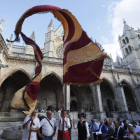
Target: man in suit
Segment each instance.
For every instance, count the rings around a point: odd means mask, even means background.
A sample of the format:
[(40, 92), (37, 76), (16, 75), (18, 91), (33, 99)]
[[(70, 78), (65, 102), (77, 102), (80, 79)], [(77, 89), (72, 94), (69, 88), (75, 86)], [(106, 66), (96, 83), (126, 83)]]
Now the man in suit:
[(123, 136), (125, 135), (124, 129), (121, 127), (122, 123), (121, 121), (119, 122), (115, 125), (115, 131), (114, 136), (110, 136), (112, 137), (107, 140), (124, 140)]
[(107, 127), (102, 120), (100, 120), (100, 124), (99, 129), (95, 134), (94, 132), (94, 139), (97, 140), (98, 137), (98, 140), (101, 140), (101, 136), (102, 134), (106, 134), (107, 132)]
[(101, 138), (102, 140), (106, 140), (110, 138), (112, 137), (110, 136), (113, 136), (115, 131), (114, 130), (111, 125), (113, 124), (109, 123), (108, 122), (108, 127), (107, 134), (102, 135)]

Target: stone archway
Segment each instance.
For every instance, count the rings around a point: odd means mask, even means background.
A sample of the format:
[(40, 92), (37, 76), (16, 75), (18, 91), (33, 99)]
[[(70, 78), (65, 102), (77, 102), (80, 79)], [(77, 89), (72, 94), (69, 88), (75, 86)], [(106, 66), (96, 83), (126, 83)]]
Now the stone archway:
[(75, 100), (71, 100), (70, 105), (70, 111), (77, 111), (77, 102)]
[[(61, 82), (55, 74), (51, 73), (48, 75), (47, 75), (41, 80), (40, 85), (40, 89), (38, 97), (38, 102), (36, 107), (40, 109), (38, 110), (42, 110), (44, 108), (45, 110), (50, 109), (53, 111), (55, 109), (57, 109), (61, 107), (62, 106), (61, 102), (62, 104), (62, 95), (63, 87)], [(42, 102), (44, 102), (43, 106), (42, 103)], [(46, 107), (45, 105), (46, 103)]]
[(135, 97), (135, 96), (132, 86), (129, 84), (130, 83), (125, 80), (124, 80), (120, 83), (122, 83), (125, 96), (127, 104), (128, 110), (131, 111), (137, 111), (137, 107)]
[(0, 103), (1, 101), (0, 110), (2, 112), (9, 112), (10, 110), (10, 108), (9, 108), (13, 97), (16, 92), (23, 87), (29, 82), (30, 82), (30, 78), (27, 75), (27, 74), (20, 70), (19, 70), (15, 72), (10, 75), (5, 79), (1, 85), (1, 89), (0, 92), (1, 96), (0, 100), (1, 99)]
[(106, 101), (107, 106), (109, 109), (109, 111), (114, 111), (113, 104), (112, 100), (108, 98)]
[(112, 117), (112, 115), (111, 111), (117, 111), (115, 99), (115, 94), (113, 89), (113, 85), (108, 81), (110, 80), (103, 79), (103, 81), (100, 85), (102, 100), (104, 110), (106, 113), (107, 117)]
[[(71, 95), (74, 94), (75, 96), (76, 101), (77, 99), (77, 110), (80, 114), (81, 110), (88, 111), (93, 111), (93, 101), (91, 88), (88, 86), (79, 86), (71, 85), (70, 87), (71, 91)], [(72, 96), (71, 97), (73, 100)]]

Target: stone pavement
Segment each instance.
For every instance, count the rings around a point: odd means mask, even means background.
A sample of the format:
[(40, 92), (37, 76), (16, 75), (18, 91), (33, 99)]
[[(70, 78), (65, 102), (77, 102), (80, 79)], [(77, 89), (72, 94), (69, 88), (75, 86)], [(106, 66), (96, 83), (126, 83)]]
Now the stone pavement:
[[(78, 138), (77, 133), (78, 133), (76, 129), (72, 129), (72, 140), (78, 140)], [(2, 130), (1, 132), (0, 130), (0, 140), (4, 140), (5, 139), (1, 139)], [(57, 133), (54, 138), (53, 139), (53, 140), (57, 140)]]

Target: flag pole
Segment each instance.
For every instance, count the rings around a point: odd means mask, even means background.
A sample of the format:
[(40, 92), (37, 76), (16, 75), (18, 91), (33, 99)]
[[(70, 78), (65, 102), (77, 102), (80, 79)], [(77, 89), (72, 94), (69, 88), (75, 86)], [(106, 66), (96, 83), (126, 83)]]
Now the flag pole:
[(63, 109), (63, 122), (62, 135), (63, 140), (64, 140), (64, 115), (65, 103), (65, 90), (66, 92), (65, 87), (66, 85), (64, 83), (63, 88), (63, 107), (62, 105)]
[(31, 134), (31, 129), (33, 122), (33, 120), (32, 120), (30, 125), (30, 129), (29, 133), (28, 140), (30, 140)]

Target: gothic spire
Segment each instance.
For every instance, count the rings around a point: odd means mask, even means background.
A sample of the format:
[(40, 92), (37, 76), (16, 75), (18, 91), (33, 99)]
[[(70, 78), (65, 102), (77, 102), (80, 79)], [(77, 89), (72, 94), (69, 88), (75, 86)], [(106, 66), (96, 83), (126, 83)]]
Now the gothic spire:
[(30, 37), (34, 42), (36, 42), (35, 39), (35, 35), (34, 31), (33, 31)]
[(2, 31), (2, 27), (5, 21), (4, 18), (3, 18), (0, 23), (0, 34)]
[(123, 31), (123, 35), (125, 35), (127, 30), (131, 29), (131, 27), (127, 24), (125, 20), (123, 18), (124, 27)]
[(48, 32), (52, 31), (53, 29), (54, 31), (53, 20), (51, 18), (50, 24), (48, 26)]
[[(11, 48), (13, 44), (13, 42), (8, 42), (7, 45), (8, 48)], [(9, 40), (12, 41), (13, 35), (12, 33)]]

